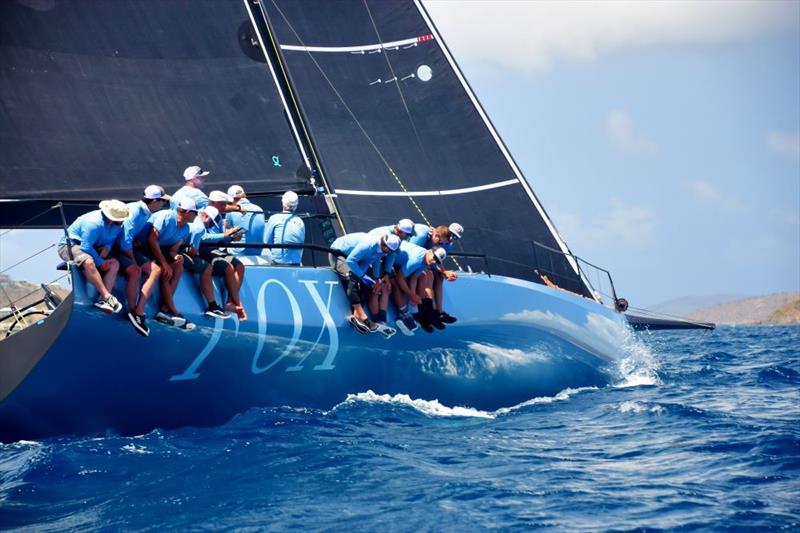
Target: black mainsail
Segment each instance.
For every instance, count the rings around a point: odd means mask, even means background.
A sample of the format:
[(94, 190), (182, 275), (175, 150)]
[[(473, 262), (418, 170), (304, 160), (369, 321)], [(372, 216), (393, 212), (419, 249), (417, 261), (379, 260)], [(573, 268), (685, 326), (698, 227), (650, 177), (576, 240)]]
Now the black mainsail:
[[(563, 242), (480, 106), (419, 1), (341, 0), (261, 0), (260, 5), (269, 25), (271, 41), (279, 56), (280, 68), (298, 96), (300, 112), (321, 161), (321, 169), (347, 231), (362, 231), (404, 217), (435, 225), (459, 221), (468, 229), (460, 244), (463, 250), (484, 252), (492, 260), (491, 271), (523, 279), (540, 281), (532, 266), (544, 262), (560, 286), (587, 296), (592, 295)], [(554, 254), (534, 245), (534, 241), (561, 252)], [(458, 260), (463, 264), (480, 268), (481, 263)]]
[(198, 164), (211, 169), (207, 189), (238, 182), (250, 193), (309, 189), (306, 158), (270, 74), (245, 5), (240, 1), (205, 0), (60, 2), (18, 0), (0, 2), (0, 198), (95, 201), (109, 197), (134, 200), (148, 183), (159, 183), (171, 190), (182, 185), (181, 173), (187, 165)]

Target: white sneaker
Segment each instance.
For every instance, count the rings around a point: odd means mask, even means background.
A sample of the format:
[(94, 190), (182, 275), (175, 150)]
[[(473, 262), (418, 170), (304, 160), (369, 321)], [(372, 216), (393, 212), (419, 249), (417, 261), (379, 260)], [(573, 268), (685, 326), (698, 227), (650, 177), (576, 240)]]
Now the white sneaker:
[(107, 314), (111, 314), (115, 312), (115, 307), (112, 302), (112, 299), (116, 300), (112, 295), (107, 298), (100, 297), (94, 304), (94, 306), (102, 311)]
[(391, 338), (392, 336), (396, 334), (397, 330), (383, 322), (376, 322), (377, 332), (383, 335), (387, 339)]
[(123, 308), (123, 306), (114, 295), (110, 295), (107, 301), (112, 307), (113, 309), (113, 313), (119, 313)]

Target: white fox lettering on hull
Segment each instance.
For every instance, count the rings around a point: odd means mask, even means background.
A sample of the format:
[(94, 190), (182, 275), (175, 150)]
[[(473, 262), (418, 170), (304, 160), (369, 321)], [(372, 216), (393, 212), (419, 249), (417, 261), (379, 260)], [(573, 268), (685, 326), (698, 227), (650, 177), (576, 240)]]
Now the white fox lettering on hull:
[[(254, 374), (260, 374), (269, 370), (295, 351), (304, 330), (304, 324), (302, 308), (294, 292), (282, 281), (275, 279), (268, 279), (260, 286), (257, 297), (258, 342), (252, 358), (250, 371)], [(339, 340), (337, 328), (330, 311), (334, 288), (339, 285), (337, 281), (325, 281), (328, 291), (325, 299), (321, 295), (317, 280), (297, 280), (306, 290), (308, 297), (299, 301), (313, 303), (313, 308), (318, 312), (322, 320), (319, 333), (311, 346), (298, 360), (295, 364), (286, 368), (287, 373), (303, 370), (303, 364), (319, 345), (326, 331), (329, 337), (328, 348), (323, 361), (319, 364), (314, 366), (312, 370), (331, 370), (335, 368), (334, 361), (339, 349)], [(266, 365), (259, 362), (268, 337), (268, 311), (267, 291), (271, 285), (277, 286), (285, 298), (269, 300), (274, 305), (289, 309), (291, 313), (292, 334), (282, 352)], [(218, 319), (213, 333), (206, 344), (184, 371), (171, 377), (169, 381), (183, 381), (196, 379), (200, 376), (199, 369), (215, 349), (221, 338), (225, 321)], [(307, 310), (312, 306), (304, 306)]]

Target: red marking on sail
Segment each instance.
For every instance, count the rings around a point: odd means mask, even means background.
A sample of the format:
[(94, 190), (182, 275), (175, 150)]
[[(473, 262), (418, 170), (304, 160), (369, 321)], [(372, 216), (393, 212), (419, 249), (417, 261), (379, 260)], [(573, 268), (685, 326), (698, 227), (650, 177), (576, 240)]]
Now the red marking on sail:
[(432, 34), (429, 34), (425, 35), (416, 37), (416, 41), (419, 43), (422, 42), (431, 41), (435, 38)]

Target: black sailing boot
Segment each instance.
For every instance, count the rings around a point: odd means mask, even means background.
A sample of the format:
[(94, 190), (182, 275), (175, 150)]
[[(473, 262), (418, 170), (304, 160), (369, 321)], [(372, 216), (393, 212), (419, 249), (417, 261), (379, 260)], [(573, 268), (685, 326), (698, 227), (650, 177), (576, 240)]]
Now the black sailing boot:
[(431, 320), (433, 312), (432, 300), (429, 298), (424, 298), (418, 308), (418, 312), (413, 315), (416, 320), (426, 333), (432, 333), (433, 331)]

